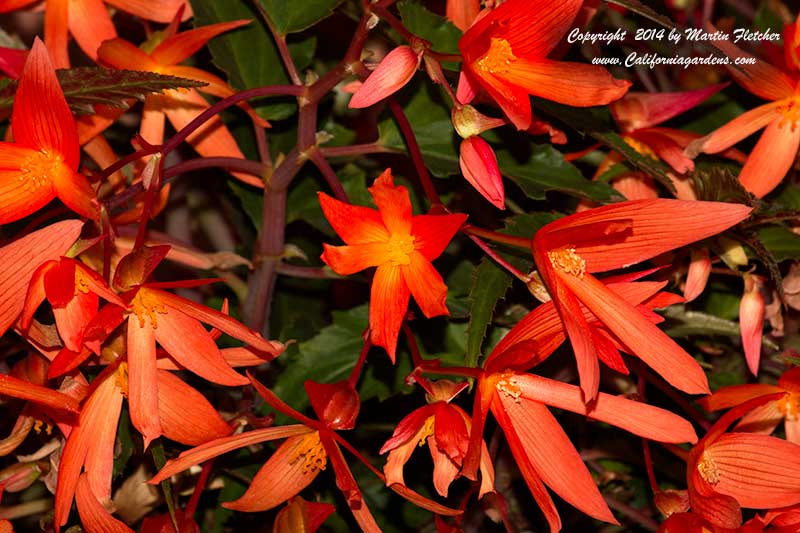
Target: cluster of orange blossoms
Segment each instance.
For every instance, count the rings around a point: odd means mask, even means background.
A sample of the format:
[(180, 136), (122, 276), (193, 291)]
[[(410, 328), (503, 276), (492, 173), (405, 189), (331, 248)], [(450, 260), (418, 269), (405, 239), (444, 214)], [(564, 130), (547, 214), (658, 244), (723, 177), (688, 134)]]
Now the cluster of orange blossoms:
[[(288, 405), (256, 377), (254, 369), (283, 355), (290, 343), (270, 340), (229, 313), (227, 299), (218, 310), (176, 293), (218, 282), (221, 278), (160, 281), (156, 273), (166, 259), (209, 271), (206, 254), (164, 243), (145, 230), (171, 195), (163, 173), (165, 118), (202, 158), (245, 159), (245, 154), (218, 114), (198, 123), (212, 105), (193, 87), (149, 95), (144, 101), (136, 146), (144, 147), (135, 178), (99, 178), (81, 169), (81, 149), (103, 168), (119, 160), (102, 133), (116, 124), (123, 110), (102, 106), (75, 120), (54, 68), (69, 68), (69, 35), (86, 55), (103, 67), (171, 75), (206, 83), (201, 92), (239, 105), (261, 132), (270, 126), (217, 75), (182, 64), (214, 37), (252, 23), (238, 20), (178, 31), (193, 12), (185, 0), (107, 0), (108, 5), (167, 26), (140, 46), (120, 38), (102, 0), (46, 0), (43, 42), (37, 38), (19, 68), (3, 67), (19, 78), (6, 142), (0, 142), (0, 223), (6, 240), (0, 250), (0, 336), (11, 330), (27, 346), (0, 377), (0, 394), (23, 401), (10, 435), (0, 441), (1, 455), (10, 455), (43, 423), (57, 426), (57, 444), (0, 475), (0, 495), (30, 487), (43, 456), (52, 463), (52, 525), (57, 532), (68, 525), (74, 504), (86, 532), (124, 532), (132, 529), (115, 511), (113, 484), (121, 418), (126, 411), (146, 451), (167, 439), (189, 448), (149, 473), (151, 485), (167, 482), (195, 465), (205, 465), (195, 494), (185, 508), (144, 520), (142, 531), (200, 531), (193, 516), (213, 459), (236, 450), (282, 439), (240, 496), (221, 505), (233, 511), (257, 512), (277, 508), (274, 531), (315, 531), (336, 509), (328, 503), (306, 501), (300, 496), (329, 464), (352, 520), (365, 532), (382, 530), (343, 452), (350, 453), (395, 494), (434, 514), (438, 531), (460, 530), (468, 506), (479, 500), (487, 515), (511, 529), (508, 506), (495, 478), (499, 434), (552, 532), (563, 528), (552, 493), (593, 519), (619, 524), (576, 446), (551, 409), (564, 410), (661, 444), (686, 462), (685, 490), (660, 489), (646, 457), (656, 504), (666, 518), (658, 531), (799, 531), (800, 520), (800, 367), (786, 369), (776, 383), (734, 384), (712, 392), (702, 364), (658, 326), (664, 319), (656, 310), (698, 298), (711, 274), (710, 240), (753, 216), (753, 204), (701, 200), (689, 176), (700, 153), (719, 154), (744, 165), (737, 181), (758, 199), (774, 190), (795, 164), (800, 141), (798, 85), (800, 18), (785, 29), (786, 54), (779, 66), (760, 62), (728, 70), (736, 83), (767, 102), (703, 137), (661, 125), (724, 89), (724, 84), (676, 93), (637, 93), (602, 67), (561, 60), (563, 36), (597, 7), (579, 0), (507, 0), (503, 2), (448, 0), (446, 15), (464, 32), (458, 44), (463, 69), (453, 91), (428, 43), (419, 38), (391, 50), (369, 75), (361, 65), (339, 70), (362, 73), (349, 107), (363, 109), (384, 101), (410, 82), (422, 64), (451, 97), (453, 128), (460, 137), (460, 168), (465, 179), (497, 209), (509, 208), (498, 158), (481, 133), (505, 126), (565, 143), (565, 134), (532, 114), (530, 95), (572, 107), (609, 106), (625, 143), (642, 157), (666, 163), (676, 199), (661, 198), (654, 179), (640, 169), (615, 175), (611, 183), (628, 200), (600, 206), (588, 202), (522, 238), (474, 227), (430, 193), (431, 210), (415, 215), (410, 191), (387, 168), (367, 188), (376, 208), (354, 204), (336, 190), (316, 195), (323, 216), (344, 244), (322, 244), (320, 277), (349, 276), (365, 271), (370, 287), (368, 324), (361, 353), (349, 377), (332, 383), (303, 382), (313, 418)], [(499, 339), (480, 365), (458, 368), (421, 355), (409, 327), (411, 298), (426, 319), (448, 315), (448, 287), (434, 264), (459, 234), (468, 236), (542, 300)], [(395, 366), (410, 351), (413, 370), (405, 381), (424, 390), (427, 403), (393, 417), (396, 428), (381, 447), (362, 453), (342, 435), (358, 426), (361, 372), (371, 348), (381, 348)], [(707, 412), (729, 410), (698, 435), (700, 425), (639, 398), (601, 391), (601, 362), (618, 375), (636, 374), (694, 396)], [(747, 367), (758, 376), (765, 314), (764, 277), (747, 272), (740, 310), (740, 328)], [(269, 409), (296, 422), (279, 426), (250, 412), (231, 415), (216, 408), (196, 386), (200, 382), (255, 391)], [(473, 488), (456, 509), (407, 486), (403, 470), (415, 450), (425, 444), (432, 459), (431, 487), (444, 499), (459, 479)], [(568, 340), (575, 361), (576, 385), (534, 373)], [(666, 291), (668, 280), (648, 279), (693, 244), (683, 297)], [(481, 239), (522, 247), (537, 272), (520, 273)], [(259, 176), (239, 166), (229, 176), (261, 189), (268, 207), (281, 169)], [(731, 147), (765, 126), (765, 132), (748, 156)], [(313, 93), (313, 82), (294, 84), (302, 113)], [(598, 165), (596, 179), (626, 158), (613, 151)], [(364, 15), (363, 29), (375, 15), (396, 21), (383, 1)], [(126, 193), (127, 212), (110, 209), (109, 195)], [(748, 55), (726, 41), (714, 44), (732, 59)], [(316, 144), (297, 156), (298, 166), (321, 153)], [(17, 10), (35, 2), (15, 0), (0, 6), (0, 11)], [(458, 404), (469, 389), (474, 396), (471, 413)], [(285, 259), (254, 254), (255, 266)], [(486, 440), (490, 412), (497, 426), (496, 436)], [(382, 471), (373, 465), (372, 454), (387, 454)], [(498, 117), (488, 117), (472, 106), (494, 107)], [(135, 241), (126, 238), (130, 221), (138, 229)], [(56, 198), (67, 208), (45, 209)], [(0, 532), (13, 527), (0, 517)], [(21, 58), (10, 52), (5, 66)]]

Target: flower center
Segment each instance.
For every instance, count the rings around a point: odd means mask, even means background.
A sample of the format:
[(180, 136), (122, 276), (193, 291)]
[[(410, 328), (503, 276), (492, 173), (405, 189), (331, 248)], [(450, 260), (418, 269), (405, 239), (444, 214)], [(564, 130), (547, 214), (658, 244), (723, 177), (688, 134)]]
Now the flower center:
[(698, 472), (705, 481), (712, 485), (719, 483), (719, 471), (717, 465), (705, 451), (701, 456), (701, 457), (697, 465)]
[(509, 372), (509, 373), (502, 375), (495, 385), (496, 390), (513, 399), (516, 403), (520, 403), (521, 390), (517, 381), (514, 373)]
[(586, 269), (586, 262), (576, 252), (575, 247), (565, 247), (549, 251), (548, 256), (553, 267), (567, 273), (582, 279)]
[(421, 448), (426, 442), (428, 438), (434, 433), (434, 427), (435, 417), (431, 416), (426, 419), (418, 444)]
[(797, 420), (800, 415), (800, 394), (789, 393), (777, 402), (777, 406), (779, 410), (787, 420)]
[(299, 460), (303, 460), (302, 470), (304, 474), (311, 473), (321, 470), (325, 470), (327, 463), (327, 455), (322, 445), (318, 430), (304, 436), (301, 440), (295, 447), (290, 454), (289, 461), (290, 466), (296, 464)]
[(52, 433), (53, 426), (49, 423), (40, 419), (36, 419), (34, 422), (34, 430), (37, 434), (41, 434), (43, 430), (49, 437)]
[(493, 37), (491, 40), (489, 50), (476, 62), (478, 70), (494, 74), (501, 74), (508, 73), (511, 69), (510, 64), (517, 59), (513, 52), (510, 44), (505, 39)]
[(157, 314), (167, 314), (167, 307), (157, 298), (157, 295), (145, 289), (140, 289), (131, 302), (131, 306), (139, 321), (139, 328), (144, 327), (145, 323), (145, 315), (149, 318), (152, 328), (157, 329)]
[(388, 259), (394, 266), (403, 265), (409, 265), (411, 261), (410, 259), (410, 255), (415, 249), (415, 237), (411, 235), (404, 235), (392, 234), (387, 244), (387, 249)]
[(23, 184), (25, 190), (31, 193), (42, 187), (51, 185), (53, 175), (63, 171), (63, 161), (60, 155), (56, 153), (52, 153), (46, 149), (40, 149), (25, 158), (20, 168), (21, 171), (18, 178)]
[(778, 112), (783, 116), (778, 126), (784, 126), (787, 122), (791, 122), (791, 130), (794, 131), (797, 126), (797, 123), (800, 118), (800, 96), (794, 96), (783, 101), (778, 108)]

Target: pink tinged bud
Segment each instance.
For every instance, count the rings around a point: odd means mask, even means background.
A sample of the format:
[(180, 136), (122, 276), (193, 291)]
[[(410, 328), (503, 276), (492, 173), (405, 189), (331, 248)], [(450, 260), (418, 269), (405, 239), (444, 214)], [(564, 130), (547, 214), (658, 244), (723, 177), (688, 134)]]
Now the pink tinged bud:
[(421, 55), (415, 52), (407, 44), (396, 48), (389, 53), (385, 57), (355, 93), (349, 104), (349, 108), (363, 108), (368, 107), (389, 96), (397, 91), (410, 81), (420, 64), (421, 60)]
[(24, 462), (15, 464), (0, 471), (0, 492), (18, 492), (27, 489), (43, 474), (39, 464), (35, 462)]
[(763, 325), (765, 314), (765, 301), (762, 293), (763, 283), (760, 277), (747, 274), (744, 278), (745, 283), (744, 292), (740, 303), (739, 318), (742, 342), (748, 367), (753, 374), (757, 376), (760, 358)]
[(711, 270), (711, 262), (708, 249), (702, 248), (691, 252), (691, 260), (684, 289), (684, 297), (686, 302), (690, 302), (697, 298), (705, 289)]
[(502, 119), (487, 117), (470, 105), (454, 106), (451, 113), (452, 122), (456, 130), (461, 137), (465, 139), (478, 135), (488, 130), (504, 125), (505, 121)]
[(479, 137), (474, 136), (463, 140), (461, 144), (459, 162), (462, 173), (472, 186), (491, 203), (499, 209), (505, 209), (504, 202), (504, 187), (494, 151), (486, 141)]

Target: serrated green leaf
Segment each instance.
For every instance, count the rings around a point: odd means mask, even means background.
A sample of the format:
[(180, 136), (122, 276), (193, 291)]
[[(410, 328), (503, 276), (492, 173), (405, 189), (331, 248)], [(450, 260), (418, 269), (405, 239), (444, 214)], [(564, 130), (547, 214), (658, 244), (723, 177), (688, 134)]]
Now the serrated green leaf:
[(782, 304), (785, 304), (783, 284), (783, 279), (778, 262), (771, 252), (766, 248), (764, 244), (756, 234), (751, 233), (745, 234), (738, 234), (737, 237), (741, 242), (751, 248), (758, 258), (767, 269), (776, 289), (776, 292)]
[[(239, 90), (263, 86), (289, 83), (289, 78), (283, 66), (273, 39), (256, 12), (247, 2), (207, 0), (191, 0), (194, 13), (194, 22), (196, 27), (242, 19), (252, 19), (254, 23), (216, 37), (208, 45), (215, 64), (227, 74), (230, 85)], [(269, 103), (252, 102), (253, 106), (260, 115), (269, 120), (281, 120), (293, 115), (297, 106), (294, 98), (271, 98)], [(289, 49), (298, 69), (303, 69), (309, 65), (316, 46), (316, 41), (313, 37), (297, 42), (289, 43)], [(301, 5), (306, 2), (294, 2)]]
[(783, 226), (772, 226), (759, 229), (756, 234), (758, 238), (766, 248), (778, 262), (790, 259), (795, 261), (800, 255), (800, 236)]
[[(205, 86), (204, 82), (178, 77), (143, 71), (109, 69), (94, 67), (81, 67), (69, 69), (58, 69), (56, 74), (70, 108), (77, 115), (94, 113), (94, 105), (100, 104), (127, 109), (130, 99), (144, 100), (148, 94), (160, 93), (166, 90), (181, 88), (193, 88)], [(7, 108), (13, 105), (17, 82), (12, 80), (4, 80), (0, 88), (0, 108)]]
[(466, 352), (465, 365), (469, 367), (477, 366), (481, 351), (481, 347), (498, 301), (505, 296), (512, 283), (511, 275), (485, 256), (473, 274), (469, 298), (470, 306), (470, 318), (466, 332)]
[(633, 148), (621, 137), (617, 134), (612, 132), (593, 132), (589, 134), (606, 146), (622, 154), (628, 162), (638, 169), (643, 171), (660, 182), (665, 188), (674, 193), (676, 189), (668, 175), (670, 170), (665, 164), (660, 161), (639, 153)]
[(524, 213), (507, 218), (504, 222), (504, 228), (498, 231), (502, 233), (518, 237), (533, 238), (533, 235), (544, 226), (562, 217), (560, 214), (544, 212), (536, 212), (532, 213)]
[(340, 4), (342, 0), (259, 0), (262, 6), (271, 19), (277, 31), (283, 35), (299, 32), (312, 26), (332, 14), (334, 8)]
[(459, 54), (458, 42), (463, 33), (446, 19), (429, 11), (419, 2), (406, 0), (396, 4), (402, 20), (408, 30), (431, 43), (432, 49), (438, 52), (448, 54)]
[[(670, 336), (684, 338), (695, 335), (703, 335), (712, 336), (716, 335), (736, 337), (740, 336), (739, 323), (713, 315), (697, 311), (688, 311), (678, 306), (672, 306), (659, 312), (671, 321), (663, 330)], [(778, 345), (765, 336), (761, 341), (771, 349), (778, 349)]]
[(737, 177), (732, 174), (728, 169), (716, 166), (707, 171), (697, 169), (692, 175), (698, 199), (702, 200), (738, 203), (753, 206), (753, 196), (744, 189)]

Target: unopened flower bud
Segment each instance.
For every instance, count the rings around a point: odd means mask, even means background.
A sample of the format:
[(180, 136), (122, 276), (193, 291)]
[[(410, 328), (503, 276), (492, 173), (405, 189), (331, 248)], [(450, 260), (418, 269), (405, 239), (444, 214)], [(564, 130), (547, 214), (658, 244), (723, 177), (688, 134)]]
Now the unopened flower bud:
[(348, 381), (342, 381), (332, 384), (322, 384), (308, 380), (304, 385), (308, 396), (313, 408), (319, 419), (334, 429), (353, 429), (360, 409), (360, 399), (358, 393)]
[(723, 237), (719, 237), (719, 243), (723, 249), (720, 255), (720, 257), (728, 267), (734, 270), (741, 266), (744, 266), (748, 264), (748, 260), (747, 255), (742, 245), (736, 241)]
[(711, 271), (711, 261), (707, 247), (691, 251), (691, 261), (688, 270), (687, 277), (684, 289), (684, 297), (686, 302), (690, 302), (699, 296), (705, 288)]
[(488, 117), (479, 112), (472, 105), (463, 105), (452, 108), (451, 116), (454, 127), (460, 136), (465, 139), (478, 135), (490, 129), (504, 125), (505, 121), (501, 119)]
[(413, 51), (411, 47), (404, 45), (396, 48), (386, 55), (377, 67), (363, 83), (354, 95), (349, 104), (349, 108), (363, 108), (368, 107), (389, 96), (397, 91), (410, 81), (420, 64), (421, 60), (421, 55)]
[(461, 144), (459, 161), (462, 174), (476, 190), (498, 209), (505, 209), (504, 200), (504, 187), (494, 151), (486, 141), (479, 137), (475, 136), (463, 140)]
[(757, 376), (760, 359), (763, 325), (765, 314), (765, 301), (762, 293), (763, 281), (759, 276), (747, 274), (744, 278), (745, 286), (739, 309), (739, 321), (743, 346), (748, 367), (753, 374)]
[(27, 489), (41, 476), (42, 470), (37, 462), (25, 462), (15, 464), (0, 471), (0, 481), (3, 485), (4, 492), (18, 492)]

